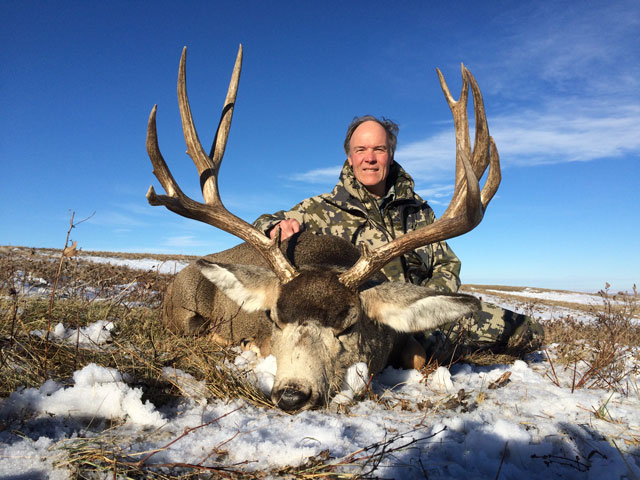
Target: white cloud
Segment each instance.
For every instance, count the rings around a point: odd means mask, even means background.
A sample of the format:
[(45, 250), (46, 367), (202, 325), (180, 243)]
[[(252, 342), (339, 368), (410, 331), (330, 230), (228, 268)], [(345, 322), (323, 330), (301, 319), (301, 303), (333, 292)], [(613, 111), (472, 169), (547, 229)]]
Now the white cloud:
[(196, 247), (204, 247), (209, 246), (211, 242), (203, 240), (202, 238), (191, 235), (183, 235), (179, 236), (174, 236), (166, 238), (164, 242), (164, 246), (171, 247), (189, 248)]
[(297, 173), (293, 173), (288, 177), (292, 180), (301, 182), (319, 184), (335, 182), (339, 175), (343, 165), (337, 165), (325, 168), (315, 169), (307, 172)]
[(640, 155), (640, 104), (632, 105), (599, 106), (588, 107), (570, 104), (560, 105), (556, 104), (546, 111), (532, 111), (508, 114), (491, 119), (491, 131), (498, 146), (503, 164), (525, 166), (616, 158), (625, 155)]
[(579, 96), (585, 94), (592, 96), (623, 96), (634, 98), (640, 83), (640, 63), (628, 60), (636, 57), (638, 48), (637, 33), (640, 26), (637, 0), (621, 0), (608, 2), (544, 2), (534, 5), (527, 3), (511, 12), (512, 19), (503, 18), (501, 26), (506, 32), (504, 36), (499, 36), (495, 47), (498, 54), (492, 59), (478, 62), (484, 69), (482, 77), (490, 80), (485, 87), (489, 92), (528, 96), (533, 91), (542, 96), (550, 93)]
[[(532, 110), (504, 114), (489, 118), (490, 131), (496, 142), (503, 166), (510, 167), (612, 159), (626, 155), (640, 155), (640, 104), (610, 105), (595, 103), (588, 105), (566, 101), (558, 102), (546, 107), (542, 106), (538, 111)], [(452, 129), (435, 133), (426, 139), (411, 143), (398, 149), (396, 156), (398, 160), (417, 180), (430, 182), (452, 179), (455, 165), (455, 143)]]
[(433, 205), (444, 206), (448, 205), (453, 194), (453, 183), (448, 184), (434, 184), (426, 188), (417, 190), (416, 193), (426, 200), (429, 204)]
[(98, 211), (92, 218), (88, 220), (88, 223), (104, 226), (115, 227), (136, 227), (145, 226), (147, 222), (144, 222), (134, 216), (129, 215), (118, 212), (110, 211), (102, 212)]
[(452, 130), (443, 130), (423, 140), (414, 142), (401, 146), (397, 149), (395, 157), (400, 164), (415, 178), (427, 181), (432, 181), (452, 177), (455, 166), (455, 137)]

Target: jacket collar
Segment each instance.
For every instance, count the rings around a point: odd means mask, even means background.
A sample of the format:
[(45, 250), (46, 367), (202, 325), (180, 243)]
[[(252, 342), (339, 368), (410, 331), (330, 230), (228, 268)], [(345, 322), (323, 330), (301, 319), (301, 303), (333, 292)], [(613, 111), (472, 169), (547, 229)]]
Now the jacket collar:
[[(364, 207), (364, 205), (374, 201), (373, 197), (363, 185), (356, 178), (347, 159), (343, 166), (340, 174), (339, 181), (333, 190), (331, 195), (337, 203), (354, 203), (360, 207)], [(395, 160), (390, 169), (387, 181), (388, 185), (387, 193), (393, 187), (394, 201), (405, 200), (415, 200), (414, 187), (414, 181), (410, 176)]]

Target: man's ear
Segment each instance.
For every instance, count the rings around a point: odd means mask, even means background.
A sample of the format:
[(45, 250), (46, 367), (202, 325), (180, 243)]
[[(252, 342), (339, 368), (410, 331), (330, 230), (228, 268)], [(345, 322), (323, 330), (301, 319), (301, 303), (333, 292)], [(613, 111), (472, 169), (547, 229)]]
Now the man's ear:
[(275, 305), (280, 287), (280, 282), (274, 273), (269, 269), (260, 266), (216, 263), (203, 259), (199, 259), (196, 264), (203, 276), (214, 284), (218, 289), (248, 312), (263, 311), (271, 309)]
[(352, 167), (353, 165), (353, 163), (350, 155), (348, 155), (347, 159), (350, 166)]
[(401, 282), (387, 282), (360, 292), (360, 297), (365, 314), (373, 320), (387, 325), (395, 330), (403, 332), (415, 332), (433, 329), (449, 322), (457, 320), (466, 315), (480, 309), (480, 301), (473, 296), (461, 294), (449, 294), (433, 291), (423, 287)]

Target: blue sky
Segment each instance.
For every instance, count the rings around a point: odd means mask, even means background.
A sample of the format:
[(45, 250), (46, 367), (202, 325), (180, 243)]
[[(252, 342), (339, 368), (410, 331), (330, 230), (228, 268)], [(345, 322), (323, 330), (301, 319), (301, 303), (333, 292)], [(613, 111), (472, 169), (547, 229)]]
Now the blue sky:
[(460, 87), (460, 61), (473, 72), (483, 92), (490, 130), (497, 143), (503, 166), (503, 182), (479, 228), (449, 242), (463, 262), (462, 282), (596, 290), (608, 282), (618, 289), (629, 289), (640, 280), (640, 233), (638, 209), (640, 174), (640, 5), (637, 1), (451, 1), (273, 2), (9, 1), (0, 2), (2, 18), (0, 148), (1, 176), (0, 245), (63, 247), (71, 210), (78, 220), (96, 214), (73, 230), (72, 237), (85, 250), (204, 254), (236, 245), (237, 238), (146, 203), (145, 194), (150, 183), (160, 190), (145, 150), (146, 123), (152, 106), (157, 103), (160, 148), (178, 182), (192, 198), (201, 199), (195, 168), (185, 153), (175, 89), (180, 51), (188, 46), (188, 90), (196, 125), (206, 149), (211, 143), (239, 43), (244, 47), (244, 64), (235, 114), (220, 178), (221, 196), (229, 209), (250, 222), (262, 213), (288, 208), (304, 198), (332, 189), (344, 159), (341, 143), (352, 116), (368, 113), (388, 117), (401, 125), (396, 160), (415, 177), (417, 189), (441, 215), (452, 192), (455, 153), (452, 117), (439, 87), (435, 69), (440, 67), (456, 97)]

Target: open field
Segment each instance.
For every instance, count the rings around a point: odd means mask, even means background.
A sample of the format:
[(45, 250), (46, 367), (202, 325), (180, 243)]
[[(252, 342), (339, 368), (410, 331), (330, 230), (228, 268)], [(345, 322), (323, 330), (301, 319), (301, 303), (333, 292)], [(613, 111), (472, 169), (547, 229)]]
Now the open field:
[(334, 404), (326, 410), (289, 415), (274, 409), (255, 378), (267, 362), (232, 348), (220, 349), (207, 338), (182, 338), (167, 332), (158, 321), (162, 294), (173, 273), (192, 261), (194, 257), (98, 252), (70, 252), (65, 257), (60, 250), (0, 246), (0, 441), (0, 477), (33, 478), (100, 478), (104, 475), (126, 478), (212, 477), (239, 478), (351, 478), (379, 476), (394, 478), (444, 478), (448, 476), (519, 478), (527, 471), (528, 478), (598, 478), (598, 472), (612, 473), (611, 478), (640, 478), (640, 385), (640, 337), (638, 297), (635, 291), (593, 294), (510, 286), (464, 285), (463, 290), (490, 302), (534, 316), (543, 323), (547, 337), (547, 348), (524, 359), (486, 355), (468, 359), (447, 369), (429, 364), (422, 372), (387, 369), (356, 396), (356, 403)]

